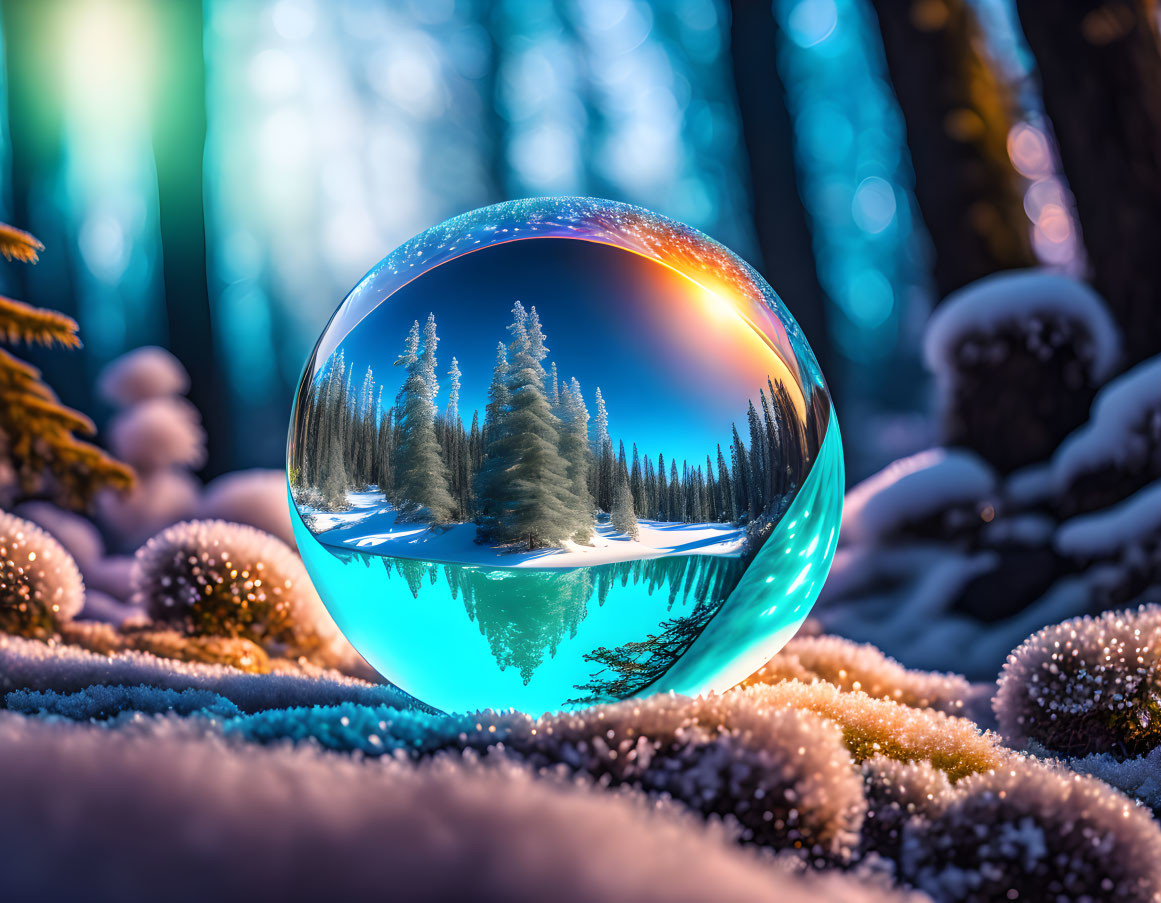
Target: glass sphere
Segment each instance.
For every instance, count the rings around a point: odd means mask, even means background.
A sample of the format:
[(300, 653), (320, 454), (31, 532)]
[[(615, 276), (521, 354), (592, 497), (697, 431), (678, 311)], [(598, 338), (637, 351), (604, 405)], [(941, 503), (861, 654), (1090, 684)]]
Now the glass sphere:
[(288, 486), (296, 540), (312, 580), (341, 630), (371, 665), (402, 689), (442, 711), (514, 708), (534, 714), (665, 691), (687, 694), (726, 690), (764, 664), (797, 631), (822, 587), (837, 541), (843, 490), (842, 447), (828, 390), (800, 329), (766, 282), (735, 254), (696, 230), (642, 209), (601, 199), (551, 198), (515, 201), (466, 213), (416, 236), (389, 255), (359, 282), (334, 313), (307, 363), (296, 395), (288, 451)]

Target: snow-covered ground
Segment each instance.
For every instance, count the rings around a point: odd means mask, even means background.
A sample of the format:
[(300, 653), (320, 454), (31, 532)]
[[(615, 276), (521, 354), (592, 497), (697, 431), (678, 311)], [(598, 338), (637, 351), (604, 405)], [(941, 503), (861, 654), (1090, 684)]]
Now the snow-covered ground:
[(352, 508), (342, 512), (328, 512), (307, 508), (301, 509), (319, 540), (329, 546), (420, 560), (521, 568), (568, 568), (685, 554), (730, 556), (741, 554), (745, 540), (745, 529), (716, 523), (687, 524), (639, 520), (639, 537), (633, 541), (607, 524), (595, 524), (591, 545), (566, 543), (564, 547), (527, 551), (493, 547), (476, 542), (477, 530), (473, 522), (433, 528), (421, 523), (397, 523), (395, 509), (376, 491), (348, 494)]

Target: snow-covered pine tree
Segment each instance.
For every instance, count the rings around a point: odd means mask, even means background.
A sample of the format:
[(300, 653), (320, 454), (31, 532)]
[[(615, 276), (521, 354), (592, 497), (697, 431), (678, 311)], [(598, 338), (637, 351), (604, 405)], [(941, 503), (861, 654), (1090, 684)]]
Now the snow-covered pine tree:
[(545, 373), (542, 362), (547, 354), (545, 339), (535, 307), (528, 314), (518, 300), (513, 307), (512, 338), (507, 351), (508, 371), (507, 387), (508, 407), (494, 438), (488, 437), (484, 484), (489, 512), (494, 520), (493, 535), (502, 540), (526, 539), (530, 549), (545, 545), (555, 545), (569, 538), (576, 530), (576, 502), (568, 478), (568, 464), (559, 452), (559, 421), (550, 408), (545, 387)]
[(396, 417), (399, 434), (396, 459), (396, 496), (399, 507), (411, 507), (410, 514), (415, 515), (422, 511), (425, 518), (434, 523), (448, 523), (456, 506), (450, 492), (448, 474), (435, 431), (436, 408), (433, 387), (437, 387), (435, 350), (438, 344), (434, 316), (429, 315), (420, 352), (414, 339), (418, 332), (418, 320), (414, 323), (405, 344), (405, 352), (395, 363), (407, 367), (407, 375), (397, 400)]
[(573, 537), (575, 541), (586, 542), (591, 538), (594, 503), (588, 488), (588, 478), (592, 463), (588, 431), (589, 416), (579, 381), (575, 377), (563, 387), (559, 394), (560, 421), (560, 453), (567, 463), (569, 484), (575, 500), (575, 511), (577, 530)]
[(644, 502), (644, 484), (640, 459), (636, 443), (632, 445), (632, 462), (630, 472), (630, 489), (633, 499), (635, 511), (645, 511)]
[(607, 409), (601, 391), (598, 386), (595, 393), (596, 414), (595, 418), (594, 455), (596, 463), (595, 496), (599, 508), (607, 512), (611, 511), (615, 472), (614, 450), (609, 431), (609, 421)]
[(668, 520), (679, 522), (684, 521), (684, 500), (682, 496), (682, 488), (680, 478), (676, 466), (676, 459), (672, 458), (670, 463), (669, 498), (667, 506), (669, 514)]
[(462, 374), (459, 368), (458, 361), (453, 355), (449, 372), (449, 397), (445, 415), (449, 424), (456, 425), (460, 422), (459, 407)]
[(751, 492), (755, 512), (762, 510), (768, 500), (765, 496), (766, 472), (765, 432), (752, 400), (748, 404), (747, 418), (750, 436), (750, 447), (749, 451), (750, 469), (752, 481)]
[(670, 498), (664, 456), (659, 453), (657, 468), (657, 520), (664, 521), (671, 521), (669, 505)]
[(555, 413), (557, 408), (561, 403), (561, 392), (557, 368), (555, 361), (551, 363), (548, 387), (548, 401)]
[(633, 505), (628, 478), (622, 475), (618, 478), (614, 492), (613, 508), (611, 514), (611, 524), (616, 531), (624, 534), (633, 539), (637, 538), (639, 534), (638, 524)]
[(722, 518), (725, 522), (732, 523), (738, 520), (738, 510), (736, 505), (735, 494), (731, 479), (730, 471), (719, 443), (717, 447), (717, 461), (719, 496), (719, 502)]

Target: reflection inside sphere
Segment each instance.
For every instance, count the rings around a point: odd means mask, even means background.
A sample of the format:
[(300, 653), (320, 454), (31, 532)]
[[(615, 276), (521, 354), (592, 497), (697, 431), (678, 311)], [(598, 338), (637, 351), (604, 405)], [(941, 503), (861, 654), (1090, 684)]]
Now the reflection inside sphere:
[(519, 708), (533, 713), (670, 689), (689, 693), (726, 688), (758, 667), (798, 628), (821, 586), (835, 542), (842, 489), (840, 445), (828, 394), (798, 328), (760, 277), (729, 252), (692, 230), (640, 210), (606, 202), (553, 200), (503, 204), (452, 221), (404, 245), (367, 276), (335, 313), (306, 369), (295, 404), (287, 468), (299, 545), (312, 578), (340, 627), (374, 667), (404, 689), (440, 709)]

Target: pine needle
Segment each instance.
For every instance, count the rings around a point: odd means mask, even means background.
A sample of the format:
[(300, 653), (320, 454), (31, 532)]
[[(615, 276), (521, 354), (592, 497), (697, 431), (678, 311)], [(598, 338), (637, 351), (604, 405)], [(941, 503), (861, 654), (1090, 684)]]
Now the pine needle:
[(81, 342), (77, 335), (78, 325), (72, 318), (58, 312), (33, 306), (0, 295), (0, 334), (10, 342), (50, 345), (56, 344), (68, 348), (80, 348)]
[(44, 249), (43, 244), (29, 233), (6, 224), (0, 222), (0, 255), (7, 259), (30, 263), (36, 263), (38, 259), (38, 252)]

